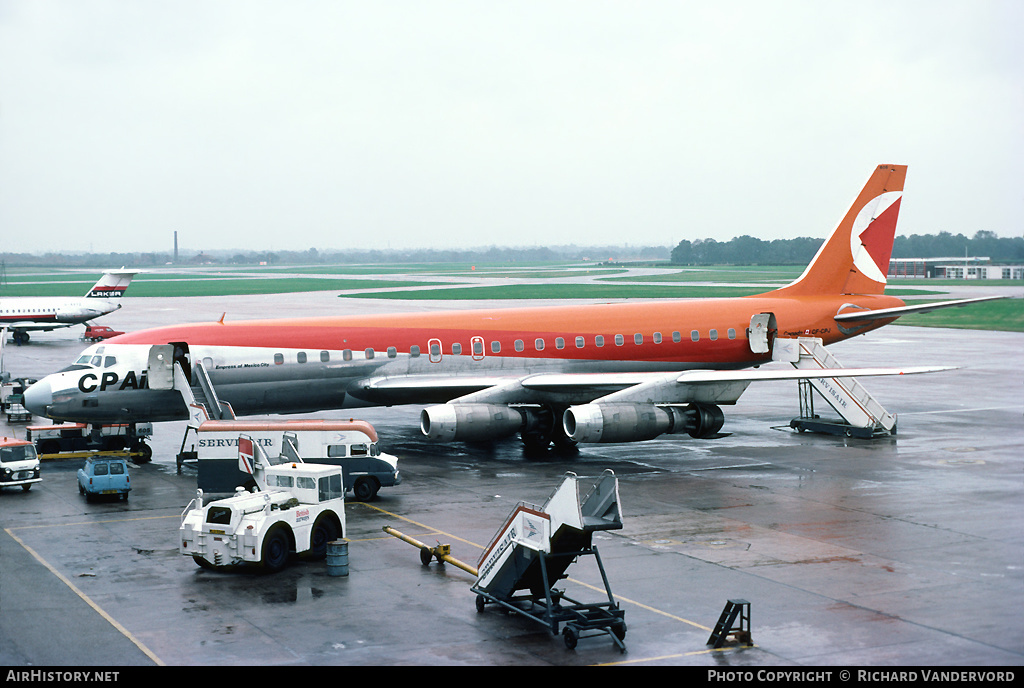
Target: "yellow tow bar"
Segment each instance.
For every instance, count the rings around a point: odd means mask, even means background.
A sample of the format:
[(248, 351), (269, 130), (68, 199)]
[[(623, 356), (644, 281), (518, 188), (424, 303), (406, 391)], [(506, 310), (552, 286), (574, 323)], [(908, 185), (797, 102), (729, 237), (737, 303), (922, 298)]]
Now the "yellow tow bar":
[(429, 564), (432, 559), (436, 558), (439, 563), (449, 563), (475, 576), (479, 575), (478, 570), (450, 556), (450, 544), (438, 544), (435, 548), (404, 534), (389, 526), (384, 526), (383, 531), (420, 549), (420, 560), (423, 565)]

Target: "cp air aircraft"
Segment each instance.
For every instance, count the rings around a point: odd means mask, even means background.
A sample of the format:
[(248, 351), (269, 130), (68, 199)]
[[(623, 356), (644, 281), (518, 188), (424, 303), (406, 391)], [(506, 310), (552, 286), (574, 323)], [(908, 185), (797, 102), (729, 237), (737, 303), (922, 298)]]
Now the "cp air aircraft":
[[(751, 381), (823, 376), (821, 370), (751, 370), (772, 360), (773, 338), (818, 337), (827, 345), (888, 324), (902, 315), (973, 300), (908, 307), (899, 299), (883, 294), (907, 167), (882, 164), (873, 173), (848, 212), (799, 279), (783, 288), (750, 297), (378, 315), (205, 323), (150, 329), (119, 336), (87, 349), (71, 367), (43, 379), (25, 392), (25, 407), (53, 419), (86, 422), (160, 421), (189, 418), (189, 410), (165, 373), (155, 374), (156, 359), (172, 359), (197, 378), (206, 372), (220, 400), (227, 401), (237, 415), (298, 412), (398, 404), (422, 404), (421, 429), (429, 438), (477, 442), (520, 433), (527, 446), (647, 440), (664, 433), (688, 433), (694, 437), (713, 437), (724, 424), (720, 406), (734, 404)], [(935, 368), (846, 368), (834, 377), (925, 372)]]
[(0, 298), (0, 328), (12, 331), (15, 343), (22, 344), (29, 342), (29, 331), (49, 331), (87, 322), (121, 308), (119, 301), (137, 271), (106, 271), (96, 284), (82, 298), (50, 297), (16, 297)]

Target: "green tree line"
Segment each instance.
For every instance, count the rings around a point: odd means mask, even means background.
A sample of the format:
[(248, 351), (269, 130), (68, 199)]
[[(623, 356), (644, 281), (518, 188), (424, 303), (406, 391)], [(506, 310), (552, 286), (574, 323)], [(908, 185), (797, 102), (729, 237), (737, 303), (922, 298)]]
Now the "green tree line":
[[(824, 240), (803, 237), (792, 239), (779, 239), (768, 241), (745, 235), (721, 243), (713, 239), (683, 240), (671, 251), (671, 263), (684, 265), (747, 264), (778, 265), (804, 265), (809, 263)], [(1005, 238), (988, 231), (979, 231), (972, 238), (944, 231), (934, 235), (896, 236), (894, 243), (892, 258), (922, 258), (987, 257), (997, 263), (1024, 263), (1024, 237)]]

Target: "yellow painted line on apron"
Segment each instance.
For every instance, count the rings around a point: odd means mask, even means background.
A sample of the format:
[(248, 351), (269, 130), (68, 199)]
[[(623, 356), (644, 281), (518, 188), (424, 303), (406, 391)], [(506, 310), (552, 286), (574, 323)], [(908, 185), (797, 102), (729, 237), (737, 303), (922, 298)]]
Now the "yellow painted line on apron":
[(33, 557), (84, 601), (103, 618), (135, 645), (148, 657), (159, 666), (165, 666), (161, 659), (134, 636), (123, 626), (108, 614), (79, 589), (67, 578), (45, 560), (36, 552), (12, 532), (10, 528), (4, 528), (6, 532)]
[[(484, 547), (440, 530), (434, 529), (427, 525), (364, 502), (360, 504), (392, 517), (421, 527), (433, 534), (439, 534), (459, 541), (482, 550)], [(623, 601), (656, 614), (684, 623), (707, 632), (711, 632), (712, 628), (706, 626), (624, 597), (616, 596), (617, 600)], [(577, 580), (568, 578), (573, 582), (601, 593), (605, 593), (605, 590)]]

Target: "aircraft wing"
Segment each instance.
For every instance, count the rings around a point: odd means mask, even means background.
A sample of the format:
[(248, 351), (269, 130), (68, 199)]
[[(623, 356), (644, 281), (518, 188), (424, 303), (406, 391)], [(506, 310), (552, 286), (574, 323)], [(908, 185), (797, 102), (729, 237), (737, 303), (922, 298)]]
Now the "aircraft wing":
[(642, 373), (541, 373), (518, 377), (514, 376), (449, 377), (425, 378), (417, 376), (368, 379), (359, 384), (352, 395), (377, 403), (481, 403), (504, 404), (559, 403), (585, 403), (596, 399), (664, 404), (699, 402), (726, 404), (734, 404), (750, 382), (767, 381), (919, 374), (954, 369), (940, 366), (911, 366), (822, 369), (786, 369), (698, 370)]
[(958, 307), (980, 302), (1008, 298), (1007, 296), (987, 296), (974, 298), (947, 301), (933, 302), (925, 304), (872, 310), (861, 310), (844, 312), (836, 315), (833, 319), (839, 322), (845, 322), (895, 318), (911, 314), (924, 313), (948, 307)]
[(6, 322), (3, 325), (4, 329), (12, 331), (42, 331), (46, 332), (70, 326), (72, 323), (48, 322), (42, 322), (27, 320), (22, 321)]

